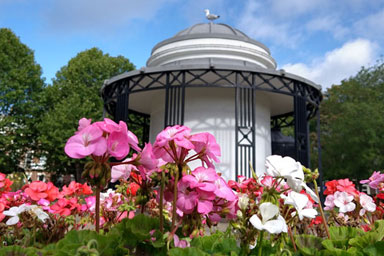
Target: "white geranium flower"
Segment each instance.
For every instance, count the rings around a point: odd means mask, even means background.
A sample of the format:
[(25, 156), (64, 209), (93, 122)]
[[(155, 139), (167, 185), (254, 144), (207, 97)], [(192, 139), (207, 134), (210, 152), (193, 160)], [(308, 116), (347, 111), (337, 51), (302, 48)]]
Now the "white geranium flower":
[(255, 240), (253, 244), (249, 244), (249, 249), (252, 250), (256, 247), (257, 243), (257, 240)]
[(319, 200), (316, 194), (308, 187), (304, 181), (304, 174), (303, 169), (301, 163), (296, 161), (290, 157), (282, 157), (278, 155), (272, 155), (267, 157), (266, 162), (266, 166), (267, 168), (266, 173), (269, 175), (274, 177), (279, 176), (284, 177), (287, 181), (288, 186), (293, 190), (297, 192), (301, 191), (302, 187), (304, 187), (307, 193), (312, 197), (315, 202), (319, 203)]
[(339, 212), (344, 213), (353, 211), (356, 207), (356, 205), (352, 202), (354, 198), (354, 196), (349, 194), (345, 192), (336, 191), (334, 194), (334, 204), (339, 208)]
[(8, 216), (12, 217), (11, 218), (7, 220), (6, 225), (14, 225), (18, 223), (19, 222), (19, 218), (18, 215), (27, 210), (28, 210), (29, 206), (24, 204), (23, 205), (11, 207), (9, 210), (3, 212), (4, 215)]
[(359, 197), (360, 197), (360, 203), (362, 207), (359, 214), (360, 214), (360, 216), (364, 215), (366, 211), (373, 212), (376, 210), (376, 205), (371, 197), (365, 194), (361, 193)]
[(266, 160), (267, 174), (273, 177), (279, 176), (288, 177), (293, 177), (298, 178), (302, 180), (304, 179), (304, 175), (303, 171), (302, 166), (299, 162), (296, 162), (293, 158), (289, 157), (284, 157), (277, 155), (271, 155), (266, 158)]
[[(281, 197), (286, 201), (283, 203), (288, 204), (294, 206), (296, 210), (300, 220), (301, 220), (305, 217), (310, 218), (314, 218), (318, 214), (316, 210), (312, 208), (303, 209), (305, 208), (309, 200), (307, 196), (303, 194), (298, 193), (294, 191), (292, 191), (287, 195), (289, 196), (281, 195)], [(293, 215), (297, 213), (295, 212), (294, 211)]]
[(37, 218), (43, 222), (45, 222), (45, 220), (49, 219), (49, 215), (45, 212), (39, 207), (36, 205), (32, 205), (34, 206), (30, 206), (30, 211), (32, 211), (37, 217)]
[(5, 223), (8, 225), (14, 225), (18, 223), (20, 221), (19, 216), (22, 213), (26, 211), (30, 211), (37, 216), (37, 218), (41, 220), (42, 222), (46, 222), (44, 221), (49, 218), (49, 215), (36, 205), (29, 205), (23, 204), (19, 206), (12, 207), (8, 210), (3, 212), (4, 215), (12, 217)]
[[(251, 224), (257, 229), (261, 230), (265, 230), (272, 234), (278, 234), (282, 232), (287, 232), (287, 227), (286, 223), (284, 219), (281, 215), (278, 215), (279, 211), (279, 208), (275, 205), (269, 202), (265, 202), (267, 203), (262, 203), (259, 208), (262, 217), (261, 221), (257, 215), (253, 215), (250, 219)], [(277, 215), (277, 219), (273, 219), (276, 217)]]

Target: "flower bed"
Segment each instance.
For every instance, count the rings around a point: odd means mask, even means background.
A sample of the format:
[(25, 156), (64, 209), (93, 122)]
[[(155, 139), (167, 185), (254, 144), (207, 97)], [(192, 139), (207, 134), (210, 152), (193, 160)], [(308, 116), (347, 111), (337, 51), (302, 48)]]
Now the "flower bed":
[[(214, 162), (219, 162), (220, 148), (214, 137), (208, 133), (191, 134), (190, 128), (183, 126), (168, 127), (158, 135), (154, 144), (147, 143), (143, 149), (139, 148), (136, 136), (128, 130), (124, 122), (116, 123), (108, 119), (94, 123), (84, 118), (79, 121), (78, 131), (66, 142), (65, 151), (72, 158), (86, 158), (90, 160), (85, 166), (83, 177), (88, 182), (83, 184), (72, 181), (69, 185), (58, 188), (51, 183), (36, 181), (26, 185), (20, 190), (11, 192), (12, 181), (0, 172), (0, 255), (383, 255), (384, 249), (384, 202), (384, 175), (376, 171), (369, 180), (361, 181), (380, 192), (373, 198), (357, 190), (352, 182), (347, 179), (326, 182), (324, 212), (320, 204), (316, 180), (318, 176), (317, 170), (311, 171), (289, 157), (271, 156), (266, 158), (266, 174), (258, 178), (254, 172), (252, 178), (238, 177), (238, 181), (225, 181), (214, 168)], [(193, 170), (188, 167), (191, 161), (199, 161), (201, 166)], [(226, 230), (218, 230), (216, 225), (222, 221), (228, 224)], [(119, 183), (114, 190), (105, 188), (110, 181)], [(137, 151), (127, 158), (132, 148)], [(306, 184), (313, 183), (314, 191)], [(122, 162), (111, 162), (112, 157)]]

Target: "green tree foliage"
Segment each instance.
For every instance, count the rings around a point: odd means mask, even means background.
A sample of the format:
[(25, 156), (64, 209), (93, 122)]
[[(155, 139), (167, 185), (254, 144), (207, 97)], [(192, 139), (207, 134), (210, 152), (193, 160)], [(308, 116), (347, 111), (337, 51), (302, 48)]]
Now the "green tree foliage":
[(363, 68), (357, 75), (346, 80), (342, 81), (341, 85), (336, 85), (326, 91), (325, 98), (321, 106), (321, 117), (323, 164), (323, 169), (325, 178), (329, 179), (345, 177), (343, 178), (357, 179), (368, 178), (373, 170), (382, 170), (384, 166), (384, 64), (380, 63), (372, 68)]
[(92, 118), (93, 121), (102, 120), (103, 102), (100, 96), (100, 89), (103, 84), (104, 80), (127, 71), (133, 70), (135, 66), (122, 56), (112, 57), (96, 48), (94, 48), (81, 52), (70, 60), (67, 65), (61, 68), (57, 73), (52, 85), (46, 88), (40, 100), (45, 112), (40, 123), (38, 125), (40, 133), (39, 137), (41, 153), (47, 157), (47, 170), (62, 173), (77, 173), (77, 178), (83, 167), (78, 161), (74, 161), (65, 155), (64, 148), (66, 142), (69, 137), (73, 135), (78, 125), (78, 120), (83, 117)]
[(36, 146), (36, 130), (34, 124), (40, 115), (41, 108), (36, 103), (40, 94), (44, 87), (44, 81), (41, 77), (42, 73), (41, 68), (35, 61), (33, 51), (24, 44), (20, 42), (19, 38), (10, 30), (5, 28), (0, 28), (0, 171), (9, 173), (15, 171), (27, 152), (33, 151)]

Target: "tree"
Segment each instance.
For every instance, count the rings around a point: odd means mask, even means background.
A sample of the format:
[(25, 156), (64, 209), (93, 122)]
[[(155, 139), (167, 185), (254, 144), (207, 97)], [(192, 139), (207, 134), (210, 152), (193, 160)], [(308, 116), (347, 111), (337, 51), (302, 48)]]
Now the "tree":
[(84, 163), (79, 164), (79, 160), (75, 161), (66, 156), (64, 152), (64, 147), (67, 139), (73, 135), (78, 125), (78, 120), (83, 117), (92, 118), (93, 121), (102, 119), (103, 103), (99, 93), (105, 79), (134, 69), (134, 65), (127, 59), (121, 56), (116, 57), (112, 57), (96, 48), (94, 48), (81, 52), (70, 60), (67, 65), (61, 68), (57, 73), (52, 85), (46, 88), (40, 100), (45, 112), (38, 127), (41, 134), (39, 137), (41, 154), (47, 157), (47, 161), (46, 166), (47, 170), (62, 173), (74, 173), (78, 179)]
[(34, 125), (36, 120), (39, 116), (41, 110), (36, 103), (40, 94), (44, 87), (44, 81), (41, 77), (42, 73), (41, 68), (35, 61), (33, 51), (24, 44), (20, 42), (19, 38), (10, 30), (5, 28), (0, 28), (0, 172), (12, 172), (17, 170), (20, 163), (25, 157), (27, 153), (34, 150), (36, 145), (36, 129)]
[(368, 178), (373, 170), (378, 170), (383, 169), (384, 165), (384, 63), (379, 64), (370, 68), (364, 68), (355, 76), (347, 80), (342, 81), (341, 85), (336, 85), (327, 90), (325, 99), (321, 105), (321, 128), (322, 132), (321, 136), (323, 157), (323, 169), (325, 177), (328, 179), (347, 177), (351, 179), (359, 179)]

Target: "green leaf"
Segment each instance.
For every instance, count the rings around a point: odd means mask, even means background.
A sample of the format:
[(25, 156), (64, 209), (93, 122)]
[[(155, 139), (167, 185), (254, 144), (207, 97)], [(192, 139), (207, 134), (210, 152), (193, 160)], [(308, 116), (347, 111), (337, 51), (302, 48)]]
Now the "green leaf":
[(54, 246), (50, 245), (45, 248), (46, 253), (51, 256), (53, 251), (54, 255), (62, 256), (71, 255), (75, 255), (79, 248), (88, 246), (89, 241), (94, 240), (95, 242), (95, 246), (99, 254), (107, 256), (110, 255), (126, 255), (128, 250), (120, 246), (120, 236), (112, 233), (107, 235), (102, 235), (98, 234), (94, 231), (87, 230), (83, 230), (79, 231), (73, 230), (66, 234), (67, 235)]
[(233, 237), (227, 237), (226, 233), (221, 232), (217, 232), (209, 236), (199, 237), (192, 240), (191, 245), (192, 246), (199, 248), (206, 252), (211, 254), (218, 253), (222, 253), (226, 255), (231, 254), (229, 253), (233, 252), (237, 254), (240, 252), (240, 248), (237, 246), (236, 239)]
[(363, 249), (369, 246), (374, 244), (379, 241), (381, 241), (384, 237), (384, 220), (380, 220), (375, 222), (375, 228), (368, 232), (362, 233), (364, 234), (351, 239), (349, 242), (350, 245), (358, 248), (359, 249)]
[(338, 227), (334, 226), (332, 226), (329, 228), (329, 232), (332, 240), (341, 240), (348, 239), (355, 237), (364, 233), (361, 229), (356, 228), (352, 227), (348, 227), (342, 226)]
[(154, 230), (159, 229), (159, 221), (157, 218), (153, 218), (143, 214), (140, 214), (136, 216), (130, 221), (132, 222), (131, 226), (131, 230), (134, 235), (140, 240), (150, 239), (151, 238), (150, 231)]
[(384, 255), (384, 241), (380, 241), (375, 243), (374, 244), (367, 247), (363, 249), (363, 251), (366, 255), (371, 256), (379, 256)]
[(207, 256), (212, 255), (203, 251), (198, 248), (191, 247), (189, 248), (174, 248), (170, 250), (169, 249), (168, 255), (171, 256)]
[(16, 246), (16, 245), (14, 246), (10, 246), (0, 247), (0, 255), (7, 256), (33, 256), (37, 255), (38, 250), (35, 248), (30, 247), (24, 248), (20, 246)]
[(322, 244), (323, 239), (316, 236), (310, 235), (297, 235), (293, 238), (295, 238), (296, 245), (298, 250), (305, 256), (309, 256), (316, 255), (318, 251), (324, 249), (323, 245)]

